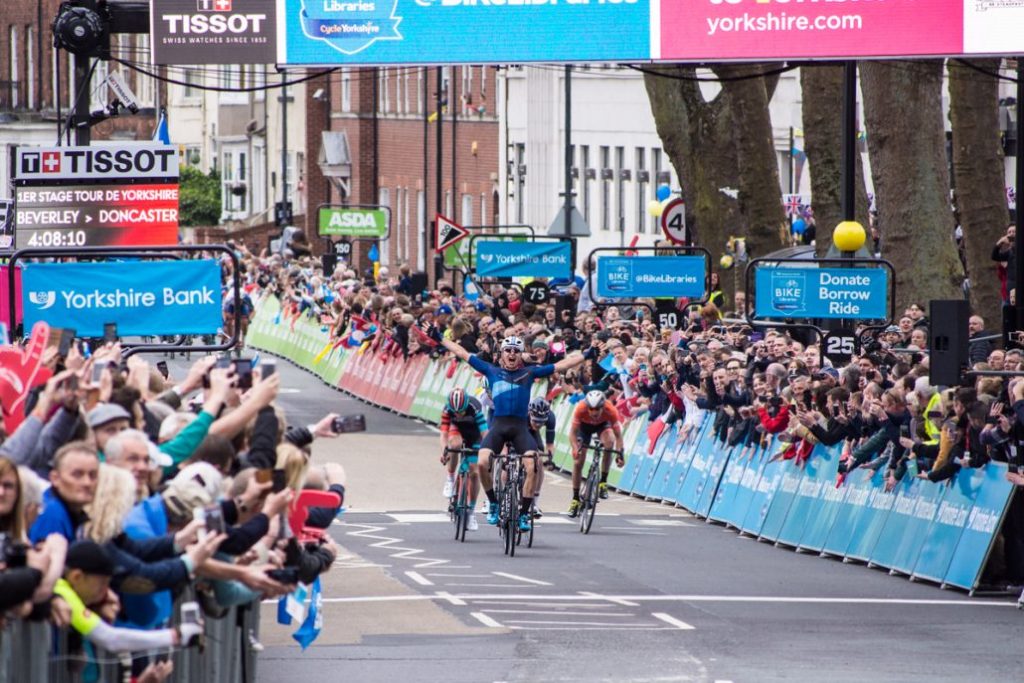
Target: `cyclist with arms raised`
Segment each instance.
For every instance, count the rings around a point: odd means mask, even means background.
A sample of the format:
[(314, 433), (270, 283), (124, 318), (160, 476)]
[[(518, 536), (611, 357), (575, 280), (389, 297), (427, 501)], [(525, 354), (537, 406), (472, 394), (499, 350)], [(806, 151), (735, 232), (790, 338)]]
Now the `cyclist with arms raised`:
[[(442, 449), (457, 449), (466, 448), (475, 450), (479, 448), (487, 428), (482, 406), (478, 400), (467, 395), (463, 388), (455, 388), (449, 394), (442, 412), (440, 424)], [(444, 498), (451, 498), (454, 492), (455, 474), (459, 459), (444, 451), (440, 459), (447, 469), (447, 476), (443, 491)], [(469, 478), (470, 484), (468, 502), (470, 510), (474, 510), (479, 489), (477, 470), (477, 455), (465, 456), (469, 464)], [(478, 530), (478, 523), (474, 515), (469, 515), (467, 529), (473, 531)]]
[(617, 466), (621, 467), (625, 463), (621, 454), (623, 446), (623, 440), (620, 417), (614, 405), (608, 400), (603, 392), (595, 389), (588, 392), (582, 401), (578, 403), (574, 411), (569, 434), (569, 440), (572, 448), (573, 462), (572, 484), (573, 496), (568, 513), (569, 517), (576, 517), (580, 509), (580, 489), (586, 448), (594, 435), (598, 435), (602, 446), (606, 449), (602, 457), (599, 496), (603, 499), (608, 497), (607, 488), (607, 480), (610, 468), (610, 449), (616, 449), (620, 452), (616, 459)]
[[(499, 506), (491, 486), (490, 457), (499, 452), (510, 442), (523, 457), (527, 474), (521, 503), (520, 528), (526, 531), (530, 529), (530, 515), (536, 483), (535, 457), (537, 449), (535, 441), (529, 434), (528, 408), (531, 397), (531, 388), (535, 380), (568, 370), (584, 362), (588, 357), (577, 352), (553, 364), (525, 366), (523, 358), (524, 344), (520, 338), (511, 336), (501, 341), (499, 365), (487, 363), (449, 339), (443, 339), (442, 343), (447, 350), (485, 376), (494, 405), (493, 420), (480, 448), (478, 471), (490, 504), (488, 524), (497, 525)], [(593, 348), (587, 352), (591, 358), (597, 353)]]

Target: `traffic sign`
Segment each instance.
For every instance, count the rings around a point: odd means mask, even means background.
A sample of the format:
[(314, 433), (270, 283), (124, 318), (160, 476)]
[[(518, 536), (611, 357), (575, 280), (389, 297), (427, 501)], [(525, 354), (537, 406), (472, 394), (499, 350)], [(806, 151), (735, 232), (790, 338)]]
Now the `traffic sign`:
[(842, 328), (829, 331), (824, 335), (822, 347), (826, 358), (836, 367), (848, 364), (858, 351), (858, 338), (854, 330), (846, 328)]
[(682, 324), (685, 320), (685, 315), (677, 308), (675, 299), (657, 299), (655, 302), (656, 323), (659, 329), (682, 329)]
[(538, 280), (534, 280), (523, 286), (523, 298), (525, 302), (537, 305), (541, 305), (546, 304), (550, 296), (550, 291), (548, 286), (543, 282)]
[(435, 251), (440, 254), (447, 248), (457, 243), (464, 238), (469, 235), (469, 231), (438, 213), (435, 220)]
[(661, 227), (667, 239), (672, 242), (679, 245), (689, 245), (689, 237), (686, 225), (685, 211), (686, 207), (685, 202), (682, 198), (678, 198), (668, 203), (665, 207), (661, 216)]
[(342, 239), (333, 244), (334, 252), (338, 257), (347, 258), (351, 255), (352, 249), (352, 244), (347, 240)]

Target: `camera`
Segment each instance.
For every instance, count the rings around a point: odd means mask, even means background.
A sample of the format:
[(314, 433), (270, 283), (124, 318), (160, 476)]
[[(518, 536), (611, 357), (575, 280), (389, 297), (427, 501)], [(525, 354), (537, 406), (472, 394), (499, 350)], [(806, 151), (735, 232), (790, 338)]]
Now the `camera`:
[(4, 533), (0, 533), (0, 557), (7, 569), (22, 568), (26, 566), (29, 546)]
[(273, 580), (286, 585), (290, 585), (299, 583), (298, 569), (294, 567), (285, 567), (287, 568), (270, 569), (265, 572), (267, 576)]

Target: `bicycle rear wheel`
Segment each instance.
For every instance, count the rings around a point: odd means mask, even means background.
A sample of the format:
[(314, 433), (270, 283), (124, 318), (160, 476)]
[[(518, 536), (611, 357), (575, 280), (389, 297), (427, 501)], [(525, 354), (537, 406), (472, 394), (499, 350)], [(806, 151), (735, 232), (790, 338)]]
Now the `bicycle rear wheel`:
[(506, 530), (508, 553), (510, 557), (514, 557), (516, 547), (520, 541), (521, 537), (519, 529), (519, 502), (515, 488), (509, 487), (507, 494), (510, 498), (509, 503), (509, 509), (510, 513), (506, 521), (507, 527), (507, 532)]
[(465, 540), (469, 517), (474, 512), (469, 508), (468, 501), (469, 478), (466, 473), (460, 473), (457, 479), (457, 499), (455, 512), (456, 518), (456, 539), (463, 543)]
[(587, 490), (585, 508), (582, 515), (581, 524), (581, 530), (585, 535), (590, 533), (596, 511), (597, 504), (599, 497), (599, 467), (596, 461), (591, 469), (587, 479)]

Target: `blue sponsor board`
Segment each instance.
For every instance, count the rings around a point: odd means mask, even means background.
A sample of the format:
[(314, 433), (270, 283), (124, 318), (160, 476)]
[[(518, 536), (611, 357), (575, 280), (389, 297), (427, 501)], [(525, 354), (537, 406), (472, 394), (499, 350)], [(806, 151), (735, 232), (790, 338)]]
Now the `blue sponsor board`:
[(711, 430), (713, 419), (703, 419), (700, 425), (691, 433), (686, 441), (678, 445), (676, 459), (668, 475), (662, 494), (663, 500), (679, 504), (678, 494), (682, 487), (698, 448), (704, 438)]
[[(709, 427), (703, 434), (697, 444), (684, 478), (675, 495), (675, 499), (678, 505), (692, 512), (696, 510), (713, 462), (714, 455), (717, 451), (720, 445), (713, 437), (713, 430)], [(705, 422), (710, 422), (713, 418), (708, 417)]]
[(708, 514), (708, 518), (712, 520), (730, 524), (735, 516), (735, 507), (738, 501), (736, 495), (745, 472), (749, 464), (748, 452), (741, 446), (734, 446), (731, 455), (722, 475), (718, 488)]
[(597, 295), (604, 298), (628, 298), (657, 297), (702, 299), (706, 292), (706, 259), (702, 256), (676, 256), (633, 257), (603, 256), (597, 257)]
[(872, 561), (872, 555), (897, 496), (895, 492), (888, 492), (884, 491), (885, 473), (885, 468), (880, 468), (872, 477), (871, 484), (867, 497), (864, 503), (864, 513), (858, 517), (857, 522), (848, 538), (848, 544), (845, 556), (847, 559), (868, 562)]
[(724, 472), (732, 457), (733, 451), (720, 441), (714, 441), (714, 449), (711, 454), (710, 464), (707, 477), (703, 485), (698, 503), (692, 512), (699, 517), (707, 518), (722, 480)]
[(784, 462), (777, 460), (771, 460), (773, 452), (779, 442), (773, 437), (767, 448), (762, 450), (759, 456), (762, 462), (760, 475), (754, 492), (750, 499), (741, 530), (754, 536), (760, 536), (775, 496), (780, 488), (784, 472)]
[(816, 465), (819, 471), (819, 477), (823, 483), (820, 503), (813, 515), (807, 519), (807, 524), (800, 539), (799, 548), (819, 552), (823, 550), (830, 532), (838, 517), (840, 509), (849, 491), (849, 487), (835, 485), (839, 459), (844, 444), (840, 443), (828, 448), (817, 446), (811, 457), (818, 459), (819, 455), (825, 459)]
[(748, 461), (736, 491), (736, 501), (733, 507), (732, 516), (723, 520), (728, 524), (742, 531), (751, 503), (756, 494), (768, 456), (754, 443), (743, 448), (739, 453), (739, 457)]
[(222, 325), (220, 265), (214, 260), (163, 262), (39, 263), (23, 267), (23, 305), (25, 326), (28, 330), (38, 321), (44, 321), (52, 327), (75, 329), (79, 337), (102, 337), (105, 323), (117, 323), (119, 336), (142, 335), (206, 334), (215, 332)]
[(492, 240), (477, 240), (473, 247), (476, 263), (476, 275), (480, 278), (503, 278), (526, 277), (558, 278), (571, 277), (572, 268), (571, 259), (571, 244), (565, 241), (515, 242)]
[(955, 476), (949, 486), (942, 486), (944, 493), (939, 503), (935, 518), (927, 533), (920, 553), (916, 561), (913, 571), (913, 577), (941, 583), (944, 579), (972, 509), (983, 479), (980, 472), (974, 469), (962, 469)]
[(838, 459), (839, 446), (827, 448), (817, 444), (803, 467), (804, 475), (800, 483), (777, 542), (783, 545), (794, 547), (799, 546), (808, 525), (819, 516), (825, 494), (830, 488), (834, 490), (834, 481), (835, 463)]
[[(793, 502), (797, 495), (803, 476), (803, 471), (794, 465), (792, 460), (777, 461), (782, 465), (782, 476), (777, 489), (773, 496), (766, 516), (759, 537), (774, 542), (779, 538)], [(776, 442), (775, 449), (785, 448), (786, 444)]]
[(641, 463), (637, 476), (632, 485), (634, 494), (643, 497), (648, 497), (657, 469), (668, 448), (675, 446), (678, 422), (666, 427), (656, 443), (652, 453), (646, 453)]
[(783, 268), (757, 267), (755, 283), (755, 316), (762, 318), (818, 318), (883, 320), (888, 318), (888, 270), (884, 268)]
[(980, 577), (996, 534), (999, 530), (1015, 486), (1006, 480), (1007, 466), (1002, 463), (989, 462), (984, 468), (970, 470), (970, 475), (975, 481), (971, 486), (977, 485), (978, 492), (945, 576), (945, 583), (969, 590), (974, 589)]
[(645, 0), (393, 0), (278, 0), (278, 63), (292, 65), (502, 63), (612, 61), (646, 61), (650, 59), (650, 3)]

